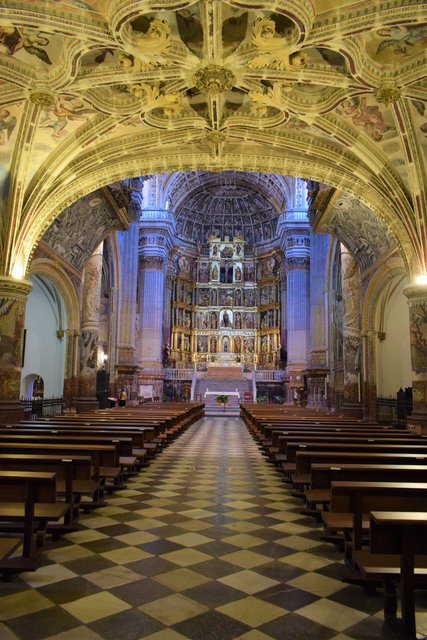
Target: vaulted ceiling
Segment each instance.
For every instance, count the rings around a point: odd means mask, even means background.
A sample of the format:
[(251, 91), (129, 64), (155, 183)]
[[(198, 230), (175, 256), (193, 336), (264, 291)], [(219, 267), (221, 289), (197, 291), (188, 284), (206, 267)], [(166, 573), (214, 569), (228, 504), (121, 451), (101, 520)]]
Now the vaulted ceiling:
[(105, 185), (131, 176), (180, 171), (247, 171), (296, 176), (317, 180), (353, 195), (378, 216), (397, 240), (401, 253), (413, 274), (426, 271), (426, 76), (427, 4), (416, 0), (394, 0), (386, 2), (339, 0), (169, 0), (153, 1), (133, 0), (5, 0), (0, 8), (0, 190), (2, 211), (0, 273), (25, 273), (33, 248), (55, 217), (75, 200)]

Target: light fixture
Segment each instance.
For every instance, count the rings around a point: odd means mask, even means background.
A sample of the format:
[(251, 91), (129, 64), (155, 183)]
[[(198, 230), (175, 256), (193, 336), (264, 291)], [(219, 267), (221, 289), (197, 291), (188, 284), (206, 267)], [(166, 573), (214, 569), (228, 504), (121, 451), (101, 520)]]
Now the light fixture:
[(427, 285), (427, 274), (423, 273), (425, 274), (420, 274), (414, 278), (417, 285)]

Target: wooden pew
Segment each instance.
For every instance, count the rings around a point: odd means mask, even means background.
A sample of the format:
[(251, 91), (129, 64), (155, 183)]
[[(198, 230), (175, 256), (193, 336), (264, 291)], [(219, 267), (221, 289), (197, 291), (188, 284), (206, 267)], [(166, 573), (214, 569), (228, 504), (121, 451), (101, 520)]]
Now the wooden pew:
[(317, 509), (318, 505), (327, 509), (330, 502), (330, 486), (333, 481), (339, 481), (344, 482), (348, 481), (383, 482), (391, 481), (398, 482), (427, 482), (427, 465), (393, 465), (351, 464), (332, 465), (328, 464), (313, 464), (311, 468), (311, 475), (309, 488), (304, 491), (305, 500), (312, 510), (311, 515), (321, 515)]
[(332, 534), (342, 533), (347, 544), (346, 549), (346, 558), (349, 559), (353, 550), (358, 550), (362, 548), (363, 532), (367, 531), (369, 523), (369, 512), (375, 510), (400, 511), (413, 511), (417, 509), (427, 512), (427, 483), (397, 482), (359, 482), (355, 481), (343, 482), (331, 482), (330, 511), (322, 513), (322, 518), (326, 531)]
[(426, 586), (427, 579), (427, 512), (391, 512), (375, 511), (370, 514), (370, 544), (369, 551), (358, 550), (353, 552), (353, 559), (355, 563), (367, 578), (378, 579), (383, 582), (385, 595), (384, 604), (384, 615), (386, 620), (396, 615), (397, 607), (396, 591), (395, 584), (400, 582), (401, 604), (404, 635), (408, 640), (416, 640), (416, 625), (414, 588), (418, 586)]
[[(70, 456), (66, 458), (57, 455), (37, 454), (0, 454), (0, 470), (15, 471), (31, 471), (55, 473), (57, 490), (58, 495), (63, 495), (68, 503), (73, 504), (70, 513), (70, 523), (78, 518), (80, 505), (86, 511), (91, 508), (104, 506), (105, 502), (101, 498), (102, 493), (100, 481), (92, 479), (91, 472), (91, 456)], [(81, 500), (82, 496), (89, 499), (82, 504)]]
[(0, 530), (3, 534), (17, 529), (22, 532), (22, 555), (13, 557), (9, 556), (0, 560), (0, 571), (5, 579), (10, 579), (11, 573), (37, 569), (37, 560), (43, 547), (48, 523), (57, 522), (65, 517), (71, 508), (70, 504), (57, 500), (56, 491), (56, 475), (52, 473), (0, 471)]
[(333, 452), (329, 451), (301, 451), (297, 452), (295, 473), (291, 475), (292, 480), (296, 486), (305, 487), (309, 485), (311, 476), (311, 468), (312, 464), (331, 464), (337, 466), (344, 464), (378, 464), (397, 465), (401, 464), (410, 465), (420, 465), (427, 464), (427, 455), (412, 453), (398, 453), (370, 452), (366, 451), (362, 452), (337, 451)]

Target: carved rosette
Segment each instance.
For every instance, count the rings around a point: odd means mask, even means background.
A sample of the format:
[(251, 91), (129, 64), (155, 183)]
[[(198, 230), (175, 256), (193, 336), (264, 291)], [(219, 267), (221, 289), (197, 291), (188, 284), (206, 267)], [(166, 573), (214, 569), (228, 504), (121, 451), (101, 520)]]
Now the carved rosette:
[(211, 95), (218, 95), (232, 88), (235, 82), (235, 77), (231, 70), (227, 69), (227, 68), (212, 64), (200, 69), (195, 75), (194, 79), (196, 88), (201, 91), (205, 91)]

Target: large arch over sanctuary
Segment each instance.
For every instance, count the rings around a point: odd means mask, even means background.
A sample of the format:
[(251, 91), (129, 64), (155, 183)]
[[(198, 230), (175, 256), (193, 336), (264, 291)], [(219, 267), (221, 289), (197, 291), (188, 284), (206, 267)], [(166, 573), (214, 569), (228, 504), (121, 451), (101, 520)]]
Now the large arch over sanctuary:
[(427, 301), (425, 49), (427, 27), (426, 4), (413, 0), (389, 3), (313, 1), (247, 2), (199, 0), (155, 3), (102, 0), (44, 2), (7, 0), (0, 9), (0, 422), (20, 416), (19, 398), (42, 379), (45, 389), (58, 389), (58, 370), (46, 361), (46, 352), (54, 353), (64, 372), (60, 385), (66, 408), (92, 407), (124, 386), (135, 403), (146, 395), (159, 398), (204, 397), (207, 379), (232, 371), (242, 382), (241, 394), (316, 406), (353, 415), (374, 417), (377, 397), (395, 397), (399, 389), (413, 389), (412, 426), (427, 429)]

